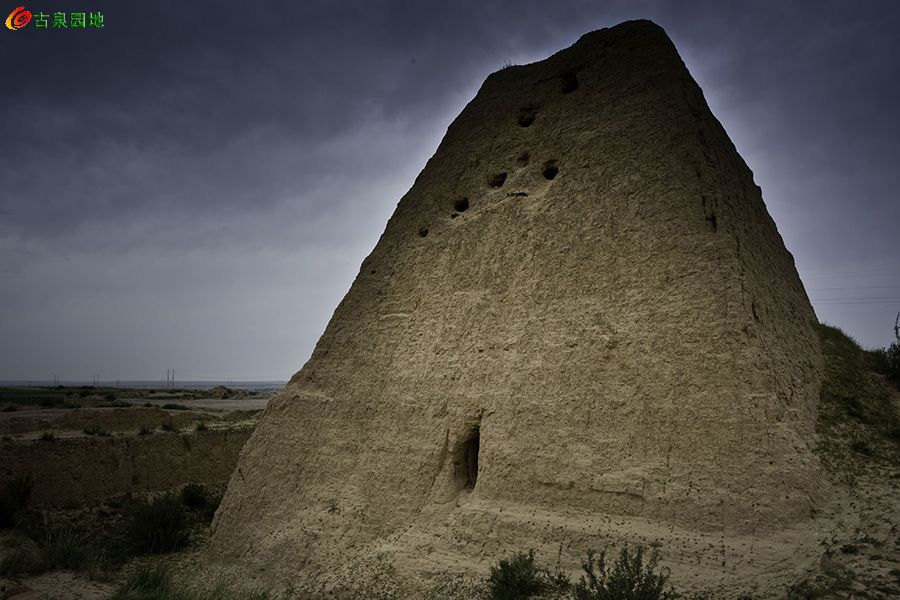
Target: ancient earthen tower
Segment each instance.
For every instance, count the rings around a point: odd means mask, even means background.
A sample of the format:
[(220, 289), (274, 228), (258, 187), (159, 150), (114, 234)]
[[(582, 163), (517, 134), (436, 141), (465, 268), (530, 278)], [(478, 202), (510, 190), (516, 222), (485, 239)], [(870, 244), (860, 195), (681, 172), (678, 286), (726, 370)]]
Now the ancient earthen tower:
[(398, 207), (307, 362), (272, 403), (242, 454), (216, 519), (211, 552), (253, 574), (275, 577), (301, 572), (313, 580), (356, 557), (379, 556), (395, 563), (394, 572), (416, 579), (430, 571), (479, 569), (509, 547), (559, 550), (567, 561), (570, 541), (618, 518), (652, 526), (736, 535), (778, 530), (808, 518), (820, 500), (818, 464), (810, 450), (821, 370), (811, 305), (753, 178), (662, 29), (640, 20), (591, 33), (544, 61), (494, 72), (451, 126), (441, 144)]

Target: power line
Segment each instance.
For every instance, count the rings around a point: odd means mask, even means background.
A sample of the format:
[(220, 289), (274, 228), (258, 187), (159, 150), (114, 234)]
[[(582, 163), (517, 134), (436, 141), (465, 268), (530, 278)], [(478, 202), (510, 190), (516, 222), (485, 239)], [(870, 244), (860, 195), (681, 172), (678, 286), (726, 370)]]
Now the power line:
[(875, 270), (867, 271), (845, 272), (834, 272), (830, 274), (825, 273), (813, 274), (801, 274), (801, 278), (841, 278), (850, 277), (873, 276), (877, 276), (900, 275), (900, 270), (892, 270)]
[(888, 286), (849, 286), (843, 287), (821, 288), (811, 288), (806, 291), (810, 292), (815, 291), (832, 291), (845, 290), (868, 289), (889, 289), (900, 288), (900, 285), (890, 285)]
[(811, 299), (811, 302), (821, 304), (883, 304), (887, 305), (894, 304), (900, 304), (900, 300), (894, 299), (856, 299), (852, 300), (830, 299)]

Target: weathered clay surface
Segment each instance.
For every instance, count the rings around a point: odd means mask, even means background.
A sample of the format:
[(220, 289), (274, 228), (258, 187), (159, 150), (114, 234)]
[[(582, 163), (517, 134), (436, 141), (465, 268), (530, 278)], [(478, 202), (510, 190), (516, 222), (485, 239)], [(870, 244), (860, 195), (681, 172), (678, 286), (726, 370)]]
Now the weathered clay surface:
[[(818, 462), (811, 452), (821, 365), (811, 306), (758, 187), (662, 29), (643, 20), (591, 33), (545, 61), (495, 72), (451, 126), (436, 153), (399, 204), (382, 237), (336, 311), (311, 358), (269, 408), (242, 453), (215, 523), (210, 554), (264, 580), (301, 574), (305, 581), (322, 579), (355, 556), (384, 555), (400, 576), (414, 579), (427, 571), (483, 569), (502, 549), (531, 547), (577, 566), (577, 553), (600, 538), (652, 539), (662, 531), (697, 550), (695, 566), (727, 579), (726, 547), (744, 547), (743, 536), (772, 534), (767, 557), (755, 565), (802, 557), (804, 546), (789, 542), (791, 528), (811, 517), (826, 498)], [(683, 548), (685, 565), (695, 556)]]

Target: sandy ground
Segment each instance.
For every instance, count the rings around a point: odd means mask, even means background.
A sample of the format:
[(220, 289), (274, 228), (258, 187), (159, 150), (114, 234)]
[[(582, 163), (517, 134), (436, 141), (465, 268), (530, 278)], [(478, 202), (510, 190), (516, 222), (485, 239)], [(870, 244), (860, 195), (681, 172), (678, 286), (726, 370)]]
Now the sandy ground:
[(57, 571), (25, 579), (18, 583), (4, 579), (0, 579), (0, 600), (11, 598), (18, 600), (104, 600), (110, 597), (115, 587), (113, 584), (93, 581), (82, 575), (64, 571)]

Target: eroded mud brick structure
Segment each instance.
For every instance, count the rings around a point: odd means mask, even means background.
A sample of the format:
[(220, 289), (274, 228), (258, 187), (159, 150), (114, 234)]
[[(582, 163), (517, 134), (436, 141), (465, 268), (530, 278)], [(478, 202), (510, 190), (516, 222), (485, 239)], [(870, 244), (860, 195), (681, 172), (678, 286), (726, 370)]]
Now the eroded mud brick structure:
[(812, 309), (792, 261), (749, 171), (663, 30), (646, 20), (588, 33), (571, 47), (535, 64), (510, 67), (492, 74), (450, 127), (443, 141), (398, 207), (305, 365), (271, 404), (242, 453), (215, 522), (211, 553), (264, 578), (299, 572), (313, 579), (356, 557), (377, 555), (394, 562), (394, 573), (418, 577), (427, 571), (482, 568), (506, 547), (557, 547), (567, 561), (571, 539), (588, 536), (593, 524), (614, 521), (736, 536), (776, 531), (809, 518), (821, 500), (819, 465), (811, 451), (821, 367)]

